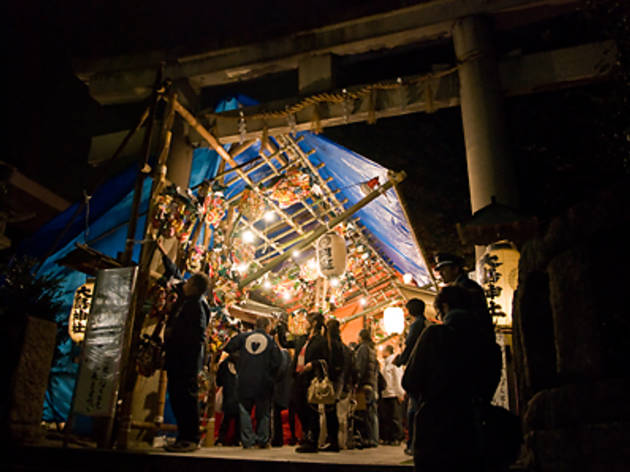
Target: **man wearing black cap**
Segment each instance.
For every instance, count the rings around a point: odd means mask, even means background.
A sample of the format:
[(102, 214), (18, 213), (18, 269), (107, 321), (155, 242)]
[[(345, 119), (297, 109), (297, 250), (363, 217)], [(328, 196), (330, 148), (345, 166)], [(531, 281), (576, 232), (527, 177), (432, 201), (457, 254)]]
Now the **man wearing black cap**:
[(464, 259), (456, 255), (445, 253), (438, 253), (435, 258), (435, 270), (439, 273), (442, 280), (449, 286), (456, 286), (465, 289), (470, 296), (470, 310), (487, 328), (493, 331), (492, 317), (488, 309), (484, 291), (480, 285), (469, 278), (464, 268)]

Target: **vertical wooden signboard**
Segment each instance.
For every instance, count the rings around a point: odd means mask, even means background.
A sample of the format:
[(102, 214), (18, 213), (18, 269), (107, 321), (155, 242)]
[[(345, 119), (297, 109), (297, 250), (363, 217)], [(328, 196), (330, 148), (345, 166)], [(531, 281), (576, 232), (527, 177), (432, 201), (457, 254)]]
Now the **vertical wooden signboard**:
[[(137, 274), (137, 267), (127, 267), (100, 270), (97, 275), (92, 302), (72, 405), (71, 415), (79, 414), (92, 417), (108, 418), (110, 426), (113, 420), (120, 381), (124, 346), (129, 335), (129, 316)], [(109, 437), (109, 430), (104, 436)]]

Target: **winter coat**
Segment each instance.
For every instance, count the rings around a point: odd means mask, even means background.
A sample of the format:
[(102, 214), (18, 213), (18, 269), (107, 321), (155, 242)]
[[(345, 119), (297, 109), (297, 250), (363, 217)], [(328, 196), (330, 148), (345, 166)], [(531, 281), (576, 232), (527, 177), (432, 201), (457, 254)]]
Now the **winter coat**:
[(224, 350), (229, 353), (240, 352), (237, 368), (239, 378), (238, 389), (239, 401), (260, 398), (271, 398), (275, 377), (282, 361), (282, 356), (278, 347), (270, 335), (261, 330), (255, 330), (238, 334), (229, 341)]
[(357, 376), (357, 385), (359, 386), (370, 385), (376, 393), (378, 386), (378, 364), (375, 350), (372, 344), (361, 342), (357, 348), (355, 357)]
[(401, 366), (407, 364), (412, 351), (423, 330), (425, 327), (425, 318), (422, 316), (418, 316), (410, 326), (408, 333), (405, 340), (405, 347), (402, 353), (395, 358), (394, 363), (397, 366)]
[(422, 398), (415, 422), (414, 457), (416, 468), (429, 471), (462, 467), (466, 465), (472, 468), (476, 452), (476, 439), (474, 422), (475, 404), (489, 404), (497, 386), (501, 368), (500, 350), (494, 339), (468, 310), (452, 310), (446, 315), (443, 325), (434, 325), (426, 328), (417, 343), (403, 376), (402, 385), (412, 396)]
[[(206, 331), (209, 315), (209, 308), (204, 296), (198, 296), (184, 297), (181, 283), (175, 286), (178, 297), (171, 313), (167, 319), (164, 336), (164, 342), (166, 358), (166, 368), (171, 371), (175, 369), (180, 373), (196, 374), (201, 368), (203, 354), (206, 338)], [(166, 275), (183, 280), (183, 278), (171, 260), (167, 256), (162, 256)]]
[(383, 367), (381, 371), (385, 381), (385, 387), (381, 395), (382, 398), (391, 398), (404, 396), (404, 391), (401, 384), (403, 369), (394, 364), (394, 353), (384, 360)]

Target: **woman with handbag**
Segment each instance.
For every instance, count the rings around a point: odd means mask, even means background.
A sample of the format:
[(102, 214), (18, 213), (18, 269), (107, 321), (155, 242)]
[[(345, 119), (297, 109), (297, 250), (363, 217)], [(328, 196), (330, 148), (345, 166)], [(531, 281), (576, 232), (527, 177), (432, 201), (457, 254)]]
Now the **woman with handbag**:
[(303, 438), (302, 444), (295, 451), (299, 453), (317, 452), (320, 428), (318, 406), (308, 402), (308, 391), (312, 381), (317, 376), (323, 376), (322, 364), (328, 362), (329, 352), (323, 315), (319, 313), (308, 313), (307, 318), (307, 334), (296, 337), (292, 342), (282, 338), (282, 347), (295, 348), (295, 354), (293, 366), (294, 380), (294, 391), (297, 413), (302, 426)]

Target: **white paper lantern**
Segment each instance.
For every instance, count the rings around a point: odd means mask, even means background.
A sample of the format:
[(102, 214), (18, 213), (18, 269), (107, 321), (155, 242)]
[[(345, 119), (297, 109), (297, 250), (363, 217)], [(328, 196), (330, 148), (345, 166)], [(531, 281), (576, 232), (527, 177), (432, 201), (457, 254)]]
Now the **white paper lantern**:
[(402, 308), (397, 306), (388, 307), (384, 310), (383, 323), (383, 328), (387, 335), (397, 334), (401, 334), (404, 330), (404, 312)]
[(322, 276), (329, 278), (342, 275), (346, 271), (347, 255), (346, 248), (344, 239), (338, 234), (334, 232), (330, 232), (320, 237), (317, 243), (317, 257), (319, 270)]
[[(491, 299), (498, 306), (498, 310), (505, 316), (495, 316), (494, 321), (497, 326), (508, 327), (512, 325), (512, 304), (513, 296), (518, 284), (518, 266), (520, 257), (520, 253), (514, 244), (508, 241), (499, 241), (499, 242), (489, 245), (478, 263), (481, 267), (478, 267), (479, 278), (482, 285), (487, 290), (490, 283), (493, 283), (499, 290), (500, 294)], [(496, 270), (499, 276), (496, 282), (491, 282), (488, 269), (487, 265), (482, 264), (486, 256), (496, 256), (499, 265)]]
[(87, 327), (89, 313), (91, 305), (94, 287), (95, 283), (95, 279), (88, 279), (88, 281), (76, 289), (68, 323), (68, 332), (72, 341), (78, 343), (83, 341)]

